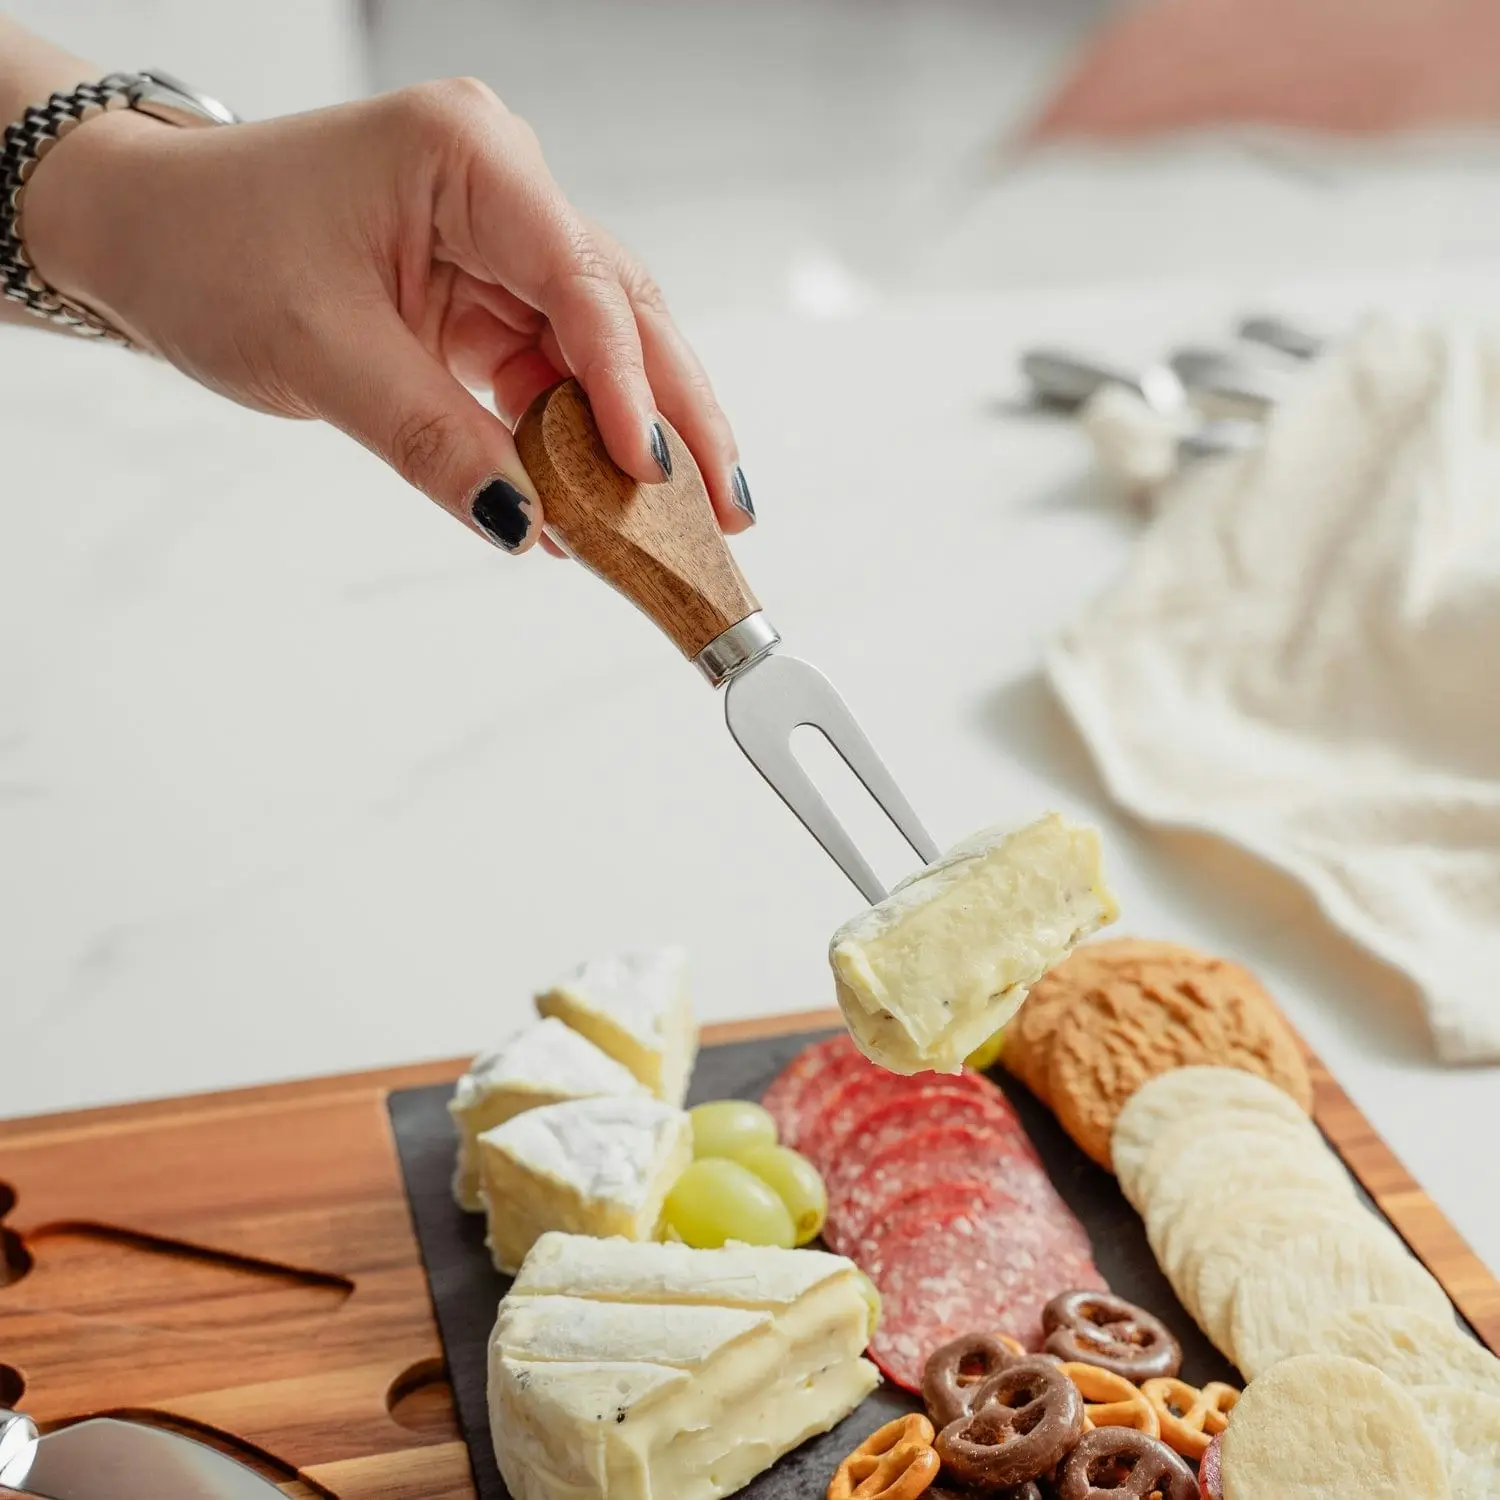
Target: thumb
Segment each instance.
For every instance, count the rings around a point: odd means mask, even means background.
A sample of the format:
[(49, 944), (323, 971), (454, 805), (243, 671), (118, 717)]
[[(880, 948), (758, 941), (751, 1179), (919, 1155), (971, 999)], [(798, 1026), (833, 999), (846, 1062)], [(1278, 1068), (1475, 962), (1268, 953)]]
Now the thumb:
[(393, 312), (383, 312), (339, 339), (323, 378), (317, 413), (381, 457), (408, 482), (493, 544), (512, 554), (527, 551), (540, 537), (543, 521), (541, 502), (523, 467), (509, 429), (435, 359)]

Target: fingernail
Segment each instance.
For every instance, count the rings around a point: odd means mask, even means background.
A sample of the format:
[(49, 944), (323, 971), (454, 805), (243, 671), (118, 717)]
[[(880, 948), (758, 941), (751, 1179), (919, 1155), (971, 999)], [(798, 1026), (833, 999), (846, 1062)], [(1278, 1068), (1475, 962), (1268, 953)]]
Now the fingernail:
[(533, 501), (505, 477), (497, 476), (483, 483), (474, 496), (471, 506), (471, 513), (475, 522), (496, 545), (508, 552), (516, 552), (523, 544), (531, 532), (534, 516)]
[(734, 505), (754, 522), (756, 516), (755, 507), (742, 468), (737, 465), (733, 471), (731, 485), (731, 495)]
[(662, 425), (658, 420), (651, 424), (649, 435), (649, 443), (652, 456), (666, 478), (672, 477), (672, 457)]

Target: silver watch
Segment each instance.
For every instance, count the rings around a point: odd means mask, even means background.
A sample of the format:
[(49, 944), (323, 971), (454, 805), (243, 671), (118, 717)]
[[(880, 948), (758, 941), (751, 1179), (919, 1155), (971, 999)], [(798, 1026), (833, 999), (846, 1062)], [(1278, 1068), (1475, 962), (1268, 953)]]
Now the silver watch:
[(21, 304), (36, 315), (62, 325), (83, 336), (128, 343), (128, 339), (94, 311), (48, 286), (31, 264), (24, 245), (23, 211), (27, 184), (39, 161), (63, 138), (85, 121), (111, 109), (132, 108), (177, 126), (189, 128), (237, 123), (238, 117), (218, 101), (200, 93), (159, 69), (132, 73), (113, 73), (96, 83), (85, 83), (67, 93), (55, 93), (43, 104), (32, 107), (5, 131), (0, 154), (0, 285), (5, 297)]

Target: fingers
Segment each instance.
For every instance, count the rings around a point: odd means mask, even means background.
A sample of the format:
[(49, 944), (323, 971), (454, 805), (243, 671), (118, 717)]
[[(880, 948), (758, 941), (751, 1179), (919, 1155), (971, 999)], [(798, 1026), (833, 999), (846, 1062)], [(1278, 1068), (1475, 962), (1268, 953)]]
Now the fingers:
[(646, 371), (634, 310), (614, 266), (553, 181), (529, 128), (496, 103), (492, 130), (469, 140), (474, 155), (464, 205), (472, 251), (486, 274), (544, 314), (555, 335), (564, 364), (583, 384), (607, 449), (621, 468), (642, 482), (660, 482), (670, 459), (657, 427), (657, 410)]
[(481, 86), (459, 82), (441, 86), (436, 96), (439, 124), (446, 122), (449, 162), (438, 175), (434, 225), (443, 254), (478, 279), (500, 286), (545, 317), (537, 358), (508, 350), (498, 358), (489, 378), (500, 414), (513, 423), (556, 373), (572, 372), (584, 387), (607, 450), (624, 471), (650, 484), (670, 475), (671, 454), (658, 420), (663, 416), (678, 430), (700, 466), (719, 520), (726, 531), (744, 530), (754, 519), (754, 505), (737, 459), (735, 442), (702, 369), (674, 323), (655, 284), (608, 236), (578, 216), (550, 175), (533, 132)]
[(510, 553), (526, 552), (539, 538), (543, 519), (541, 503), (521, 463), (506, 425), (483, 407), (445, 367), (433, 358), (391, 309), (382, 309), (356, 328), (340, 327), (335, 338), (319, 341), (325, 362), (314, 387), (319, 414), (351, 435), (390, 464), (407, 481), (490, 542)]
[(723, 530), (734, 535), (755, 524), (754, 502), (738, 460), (737, 444), (706, 375), (687, 342), (665, 310), (649, 305), (638, 310), (644, 353), (659, 408), (683, 438), (698, 463)]
[(723, 530), (734, 534), (755, 524), (755, 510), (748, 485), (739, 464), (737, 444), (704, 369), (674, 321), (658, 286), (638, 262), (603, 230), (595, 227), (594, 234), (611, 259), (636, 315), (647, 370), (659, 410), (678, 431), (698, 462)]
[(542, 351), (534, 348), (518, 352), (504, 359), (488, 373), (497, 412), (505, 423), (512, 429), (539, 394), (558, 383), (566, 375)]

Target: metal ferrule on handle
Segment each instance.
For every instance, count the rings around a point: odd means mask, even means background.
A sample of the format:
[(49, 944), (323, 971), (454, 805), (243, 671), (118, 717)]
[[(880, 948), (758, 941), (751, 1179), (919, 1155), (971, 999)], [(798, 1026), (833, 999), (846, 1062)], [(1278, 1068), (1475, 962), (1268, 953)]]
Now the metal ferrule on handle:
[(726, 630), (709, 642), (693, 660), (713, 688), (721, 687), (738, 673), (760, 661), (780, 643), (781, 637), (762, 611), (757, 611)]

